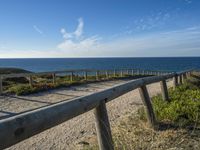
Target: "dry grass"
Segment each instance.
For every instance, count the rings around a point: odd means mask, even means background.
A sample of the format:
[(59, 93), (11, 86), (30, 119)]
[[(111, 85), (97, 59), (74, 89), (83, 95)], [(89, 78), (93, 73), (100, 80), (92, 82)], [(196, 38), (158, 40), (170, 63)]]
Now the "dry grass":
[[(146, 123), (146, 122), (140, 120), (138, 115), (134, 114), (130, 114), (128, 115), (123, 117), (121, 121), (117, 123), (113, 128), (112, 126), (112, 130), (114, 145), (116, 150), (171, 150), (199, 150), (200, 148), (200, 130), (191, 130), (182, 128), (178, 128), (166, 127), (166, 129), (161, 131), (155, 131), (148, 127)], [(92, 136), (94, 137), (89, 137), (85, 138), (80, 142), (79, 143), (79, 149), (89, 150), (93, 150), (98, 149), (97, 141), (96, 139), (96, 135)]]

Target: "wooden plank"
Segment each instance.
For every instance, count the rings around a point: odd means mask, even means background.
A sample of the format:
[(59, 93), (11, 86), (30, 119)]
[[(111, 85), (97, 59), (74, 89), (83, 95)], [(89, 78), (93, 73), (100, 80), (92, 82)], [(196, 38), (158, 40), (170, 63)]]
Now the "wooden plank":
[(140, 79), (129, 81), (125, 83), (117, 85), (111, 88), (89, 95), (83, 97), (75, 98), (70, 101), (65, 101), (54, 104), (34, 110), (13, 116), (12, 117), (0, 120), (0, 149), (6, 148), (10, 146), (28, 138), (34, 135), (44, 131), (61, 123), (93, 109), (99, 106), (102, 100), (106, 100), (106, 102), (110, 101), (137, 88), (139, 88), (142, 99), (148, 113), (148, 119), (151, 124), (155, 127), (156, 121), (153, 111), (148, 92), (146, 88), (146, 84), (150, 84), (156, 82), (166, 79), (174, 77), (175, 74), (168, 74), (168, 75), (156, 77), (156, 76), (152, 77), (148, 77)]
[(147, 85), (144, 85), (140, 87), (139, 90), (141, 98), (145, 107), (146, 112), (147, 116), (147, 118), (149, 126), (155, 129), (157, 128), (157, 125), (155, 116), (151, 102), (146, 86)]
[(161, 89), (163, 100), (168, 101), (169, 101), (168, 89), (167, 88), (166, 80), (162, 80), (161, 82), (160, 80)]
[(112, 138), (111, 132), (110, 125), (107, 112), (105, 101), (104, 100), (100, 102), (99, 106), (95, 108), (94, 113), (96, 122), (95, 122), (97, 134), (97, 137), (99, 145), (99, 149), (102, 150), (114, 150)]

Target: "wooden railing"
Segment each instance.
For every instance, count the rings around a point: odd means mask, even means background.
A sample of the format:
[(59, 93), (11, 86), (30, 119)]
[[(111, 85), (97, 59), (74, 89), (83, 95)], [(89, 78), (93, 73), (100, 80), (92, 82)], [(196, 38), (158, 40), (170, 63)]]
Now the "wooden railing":
[(180, 84), (182, 84), (185, 80), (191, 74), (191, 70), (177, 73), (170, 73), (165, 75), (148, 77), (143, 78), (129, 81), (125, 83), (117, 85), (111, 88), (89, 95), (62, 102), (41, 108), (4, 119), (0, 121), (0, 149), (6, 148), (35, 135), (59, 124), (94, 109), (94, 112), (96, 120), (96, 127), (98, 139), (99, 146), (101, 150), (113, 150), (113, 143), (112, 138), (108, 116), (106, 107), (106, 103), (112, 100), (133, 90), (138, 88), (146, 110), (147, 114), (147, 118), (150, 126), (156, 129), (157, 125), (156, 117), (153, 110), (148, 91), (146, 85), (157, 82), (161, 82), (161, 87), (163, 98), (165, 101), (169, 100), (168, 91), (166, 83), (166, 80), (173, 78), (173, 84), (174, 88)]
[(72, 83), (75, 74), (79, 75), (80, 77), (82, 76), (86, 82), (88, 79), (88, 73), (93, 74), (93, 76), (96, 76), (96, 80), (99, 80), (99, 76), (102, 75), (104, 75), (108, 80), (110, 76), (115, 77), (118, 75), (119, 77), (123, 77), (124, 74), (129, 75), (133, 75), (131, 76), (138, 75), (162, 75), (170, 72), (162, 71), (157, 71), (133, 69), (122, 69), (104, 70), (94, 70), (90, 69), (86, 70), (82, 69), (83, 70), (68, 70), (58, 71), (48, 72), (30, 73), (26, 73), (8, 74), (0, 74), (0, 94), (4, 93), (3, 92), (3, 80), (5, 80), (7, 78), (26, 77), (29, 81), (29, 85), (32, 86), (33, 86), (34, 80), (33, 82), (33, 77), (38, 76), (47, 75), (51, 75), (52, 77), (52, 83), (55, 84), (56, 84), (56, 76), (60, 75), (61, 74), (68, 74), (66, 75), (70, 76), (70, 80)]

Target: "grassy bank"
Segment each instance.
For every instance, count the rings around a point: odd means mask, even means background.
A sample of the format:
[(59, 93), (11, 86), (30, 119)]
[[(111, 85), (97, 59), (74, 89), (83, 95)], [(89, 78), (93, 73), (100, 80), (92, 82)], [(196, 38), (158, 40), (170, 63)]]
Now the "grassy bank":
[[(200, 87), (199, 80), (194, 79), (190, 79), (187, 83), (179, 87), (175, 90), (170, 89), (169, 92), (170, 97), (170, 101), (168, 102), (163, 101), (161, 95), (158, 95), (152, 98), (152, 102), (156, 117), (158, 121), (159, 129), (158, 131), (154, 131), (148, 127), (143, 107), (139, 108), (137, 113), (129, 114), (125, 116), (116, 124), (112, 127), (113, 138), (115, 149), (120, 150), (122, 149), (127, 150), (136, 150), (140, 149), (145, 150), (178, 150), (182, 149), (187, 150), (196, 150), (200, 149)], [(88, 137), (84, 139), (79, 144), (81, 149), (90, 150), (98, 149), (96, 135), (92, 137)]]
[[(87, 78), (87, 82), (84, 77), (85, 76), (81, 76), (77, 74), (75, 75), (73, 75), (73, 80), (71, 80), (71, 75), (57, 75), (55, 81), (57, 83), (53, 83), (52, 75), (41, 75), (33, 76), (33, 84), (34, 85), (30, 86), (29, 81), (30, 80), (24, 77), (7, 78), (3, 80), (3, 89), (4, 93), (8, 94), (25, 95), (41, 92), (65, 87), (69, 87), (75, 85), (79, 85), (87, 83), (91, 83), (103, 81), (118, 79), (122, 79), (129, 78), (134, 79), (138, 78), (145, 77), (144, 75), (136, 75), (132, 76), (127, 74), (125, 74), (121, 77), (119, 74), (115, 76), (111, 76), (111, 74), (108, 79), (106, 76), (107, 75), (99, 75), (98, 80), (96, 80), (96, 76), (94, 75), (88, 75)], [(15, 70), (10, 69), (8, 70), (4, 69), (3, 71), (2, 69), (2, 74), (9, 73), (22, 73), (27, 72), (29, 71), (15, 69)]]

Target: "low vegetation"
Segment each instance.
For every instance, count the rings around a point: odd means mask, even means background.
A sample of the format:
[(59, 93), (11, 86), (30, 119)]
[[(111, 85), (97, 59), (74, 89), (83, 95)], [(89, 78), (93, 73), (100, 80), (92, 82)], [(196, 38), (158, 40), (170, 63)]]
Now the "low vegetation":
[[(175, 90), (171, 89), (169, 90), (170, 100), (169, 102), (163, 101), (162, 96), (158, 95), (152, 98), (152, 102), (156, 117), (159, 125), (159, 130), (155, 131), (148, 127), (145, 112), (143, 107), (139, 108), (137, 113), (127, 115), (122, 118), (120, 122), (112, 127), (113, 138), (115, 149), (119, 150), (123, 149), (124, 150), (162, 150), (190, 150), (196, 150), (200, 149), (200, 84), (199, 80), (194, 79), (190, 79), (187, 83), (179, 87)], [(81, 149), (90, 150), (98, 149), (97, 141), (96, 136), (83, 139), (82, 146), (80, 143)]]
[(0, 74), (5, 74), (18, 73), (29, 73), (31, 72), (23, 69), (17, 68), (0, 68)]
[[(59, 88), (72, 86), (73, 85), (78, 85), (86, 83), (96, 82), (108, 80), (105, 74), (103, 75), (99, 75), (98, 81), (95, 76), (93, 72), (93, 74), (88, 74), (87, 78), (87, 82), (85, 79), (83, 75), (74, 74), (73, 76), (73, 80), (71, 80), (71, 75), (57, 75), (56, 78), (55, 83), (53, 83), (53, 79), (51, 74), (49, 75), (43, 75), (33, 76), (33, 82), (32, 86), (30, 86), (28, 78), (24, 77), (7, 78), (3, 80), (3, 91), (8, 94), (25, 95), (41, 92)], [(22, 69), (6, 68), (2, 69), (1, 67), (0, 72), (1, 74), (18, 73), (27, 73), (30, 72)], [(137, 75), (131, 76), (126, 74), (122, 77), (118, 76), (120, 75), (118, 73), (115, 77), (113, 76), (109, 76), (109, 80), (124, 78), (129, 78), (129, 77), (133, 78), (137, 78), (144, 77), (143, 75)]]

